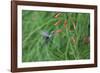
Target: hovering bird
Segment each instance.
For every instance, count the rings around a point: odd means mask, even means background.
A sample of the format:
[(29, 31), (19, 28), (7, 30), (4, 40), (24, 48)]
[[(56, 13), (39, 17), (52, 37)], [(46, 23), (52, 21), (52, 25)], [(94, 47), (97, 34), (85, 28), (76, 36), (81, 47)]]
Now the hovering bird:
[(45, 40), (45, 43), (47, 43), (52, 40), (54, 35), (63, 31), (60, 29), (59, 30), (51, 31), (50, 33), (46, 31), (42, 31), (41, 34)]
[(53, 36), (54, 32), (52, 32), (50, 33), (46, 31), (42, 31), (41, 34), (45, 40), (46, 44), (47, 42), (48, 44), (49, 40), (50, 42)]

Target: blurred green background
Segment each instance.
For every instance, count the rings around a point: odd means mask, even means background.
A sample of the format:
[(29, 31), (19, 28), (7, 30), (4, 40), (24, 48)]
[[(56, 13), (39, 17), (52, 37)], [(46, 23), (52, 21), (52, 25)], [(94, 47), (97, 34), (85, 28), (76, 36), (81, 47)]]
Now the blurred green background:
[[(22, 13), (22, 62), (26, 62), (41, 61), (52, 61), (69, 60), (74, 60), (89, 59), (90, 57), (90, 44), (89, 40), (90, 34), (90, 14), (88, 13), (82, 13), (64, 12), (57, 12), (41, 11), (23, 10)], [(59, 30), (63, 31), (55, 34), (47, 40), (44, 36), (42, 32), (48, 32), (48, 35), (50, 35), (52, 31), (57, 31), (55, 30)]]

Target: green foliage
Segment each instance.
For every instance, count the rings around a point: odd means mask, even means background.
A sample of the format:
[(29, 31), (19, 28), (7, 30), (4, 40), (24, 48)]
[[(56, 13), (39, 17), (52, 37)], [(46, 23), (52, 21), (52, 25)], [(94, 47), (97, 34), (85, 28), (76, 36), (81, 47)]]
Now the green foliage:
[[(39, 11), (24, 10), (22, 12), (22, 61), (24, 62), (41, 61), (53, 61), (68, 60), (72, 60), (89, 59), (90, 57), (90, 44), (88, 41), (86, 44), (86, 40), (83, 40), (87, 37), (90, 37), (90, 26), (90, 14), (88, 13), (77, 13), (65, 12), (67, 13), (61, 12), (61, 13), (56, 19), (55, 16), (58, 12)], [(53, 31), (59, 30), (60, 28), (62, 31), (62, 32), (55, 34), (50, 40), (46, 42), (46, 40), (41, 34), (42, 31), (46, 31), (50, 33)], [(61, 22), (56, 27), (54, 24), (61, 19)], [(64, 21), (67, 20), (66, 26), (64, 28)], [(74, 22), (75, 24), (75, 29), (74, 26)]]

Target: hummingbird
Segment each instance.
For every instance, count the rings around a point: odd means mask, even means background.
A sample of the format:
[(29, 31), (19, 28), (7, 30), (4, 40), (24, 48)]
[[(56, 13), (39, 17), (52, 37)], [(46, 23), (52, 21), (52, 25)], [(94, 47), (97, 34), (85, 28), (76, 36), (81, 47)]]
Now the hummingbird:
[(41, 34), (45, 40), (45, 43), (47, 43), (51, 41), (56, 34), (62, 32), (62, 30), (60, 28), (59, 30), (51, 31), (50, 33), (47, 31), (42, 31)]
[(42, 31), (41, 34), (45, 40), (45, 43), (47, 43), (52, 40), (52, 38), (54, 34), (54, 32), (49, 33), (48, 31)]

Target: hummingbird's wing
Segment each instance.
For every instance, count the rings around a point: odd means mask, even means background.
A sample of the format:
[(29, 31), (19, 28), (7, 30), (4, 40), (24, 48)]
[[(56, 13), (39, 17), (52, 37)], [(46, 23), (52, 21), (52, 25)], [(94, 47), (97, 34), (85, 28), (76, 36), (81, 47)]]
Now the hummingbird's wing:
[(49, 37), (49, 33), (47, 32), (43, 32), (42, 30), (41, 35), (42, 35), (46, 37)]

